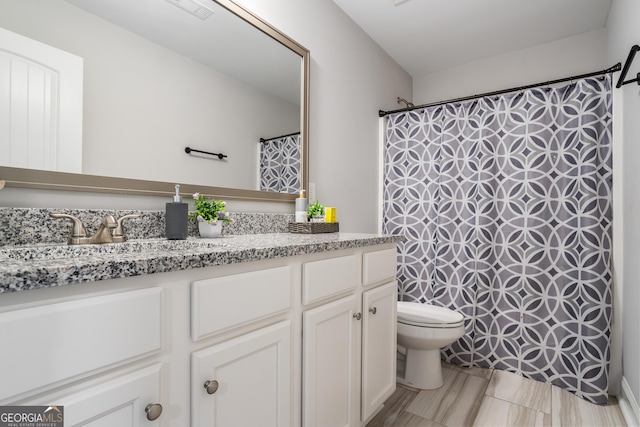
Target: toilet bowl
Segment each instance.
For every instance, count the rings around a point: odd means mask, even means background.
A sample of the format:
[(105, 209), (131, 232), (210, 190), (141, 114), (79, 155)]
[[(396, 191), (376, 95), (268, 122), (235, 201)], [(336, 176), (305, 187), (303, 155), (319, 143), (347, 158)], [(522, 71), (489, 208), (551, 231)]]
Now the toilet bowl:
[(397, 306), (397, 340), (400, 352), (404, 353), (406, 363), (404, 374), (398, 376), (397, 381), (402, 384), (421, 389), (435, 389), (441, 387), (443, 383), (441, 364), (440, 349), (452, 343), (464, 335), (464, 318), (462, 314), (446, 308), (420, 303), (398, 301)]

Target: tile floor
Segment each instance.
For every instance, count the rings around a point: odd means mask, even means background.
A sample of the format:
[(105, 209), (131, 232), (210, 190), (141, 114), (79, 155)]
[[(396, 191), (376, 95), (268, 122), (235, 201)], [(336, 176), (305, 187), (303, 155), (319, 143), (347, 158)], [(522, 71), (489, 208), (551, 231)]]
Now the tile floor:
[(521, 377), (515, 374), (502, 371), (477, 368), (467, 369), (443, 363), (443, 373), (444, 385), (436, 390), (417, 390), (399, 385), (394, 393), (387, 401), (383, 410), (367, 424), (367, 427), (443, 427), (466, 426), (538, 426), (563, 427), (592, 426), (596, 427), (611, 426), (627, 426), (615, 398), (611, 398), (610, 403), (603, 406), (591, 404), (566, 391), (554, 386)]

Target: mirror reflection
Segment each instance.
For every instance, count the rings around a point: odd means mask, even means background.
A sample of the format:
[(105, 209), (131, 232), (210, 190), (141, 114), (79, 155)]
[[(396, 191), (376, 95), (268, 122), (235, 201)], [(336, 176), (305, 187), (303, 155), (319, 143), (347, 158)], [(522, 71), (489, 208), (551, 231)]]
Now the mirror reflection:
[[(0, 7), (0, 166), (60, 171), (112, 177), (279, 192), (297, 193), (301, 181), (300, 150), (302, 75), (302, 57), (211, 0), (2, 0)], [(184, 151), (186, 147), (205, 152), (223, 153), (226, 157)]]

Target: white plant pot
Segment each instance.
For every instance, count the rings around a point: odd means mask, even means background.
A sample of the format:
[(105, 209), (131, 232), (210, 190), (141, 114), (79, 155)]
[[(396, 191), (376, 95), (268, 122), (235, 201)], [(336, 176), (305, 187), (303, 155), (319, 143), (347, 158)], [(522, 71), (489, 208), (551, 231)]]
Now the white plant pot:
[(222, 229), (222, 223), (223, 222), (219, 221), (214, 225), (209, 224), (207, 221), (202, 221), (198, 223), (200, 236), (203, 238), (216, 238), (220, 236)]

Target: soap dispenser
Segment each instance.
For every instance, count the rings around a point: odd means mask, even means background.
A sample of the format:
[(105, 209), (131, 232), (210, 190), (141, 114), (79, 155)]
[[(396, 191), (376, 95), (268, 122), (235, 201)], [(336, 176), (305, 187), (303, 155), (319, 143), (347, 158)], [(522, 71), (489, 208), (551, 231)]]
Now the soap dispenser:
[(180, 185), (175, 185), (175, 194), (172, 203), (166, 203), (166, 213), (165, 217), (166, 225), (166, 238), (170, 240), (183, 240), (187, 238), (188, 230), (188, 204), (182, 202), (179, 192)]

